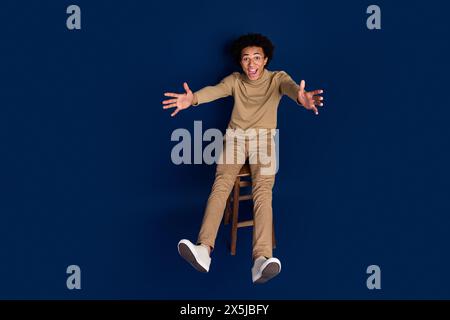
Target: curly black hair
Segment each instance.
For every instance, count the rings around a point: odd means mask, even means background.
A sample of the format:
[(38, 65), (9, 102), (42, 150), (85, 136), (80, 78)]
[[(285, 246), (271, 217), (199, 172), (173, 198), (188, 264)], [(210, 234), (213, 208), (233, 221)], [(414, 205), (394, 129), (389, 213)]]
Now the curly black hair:
[(273, 56), (274, 48), (275, 48), (272, 42), (265, 36), (261, 34), (257, 33), (249, 33), (244, 35), (243, 35), (236, 39), (231, 46), (231, 53), (235, 62), (240, 66), (241, 56), (242, 50), (247, 47), (252, 46), (261, 47), (263, 50), (265, 55), (268, 59), (266, 66), (268, 65), (271, 60)]

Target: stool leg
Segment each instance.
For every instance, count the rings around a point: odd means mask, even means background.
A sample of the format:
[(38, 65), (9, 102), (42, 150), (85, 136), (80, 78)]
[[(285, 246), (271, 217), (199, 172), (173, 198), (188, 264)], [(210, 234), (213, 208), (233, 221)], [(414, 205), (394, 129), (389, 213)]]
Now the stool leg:
[(231, 255), (235, 255), (236, 253), (237, 234), (238, 224), (238, 211), (239, 205), (240, 183), (240, 177), (237, 177), (235, 181), (233, 196), (233, 207), (232, 218), (231, 239)]
[(231, 212), (231, 206), (230, 201), (231, 203), (231, 193), (227, 199), (225, 211), (224, 220), (224, 225), (225, 225), (229, 224), (230, 220)]

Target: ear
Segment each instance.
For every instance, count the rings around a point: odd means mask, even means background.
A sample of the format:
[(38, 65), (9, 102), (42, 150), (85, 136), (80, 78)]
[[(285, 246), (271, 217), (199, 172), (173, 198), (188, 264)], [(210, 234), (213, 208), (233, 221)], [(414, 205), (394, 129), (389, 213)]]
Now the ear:
[(264, 62), (264, 67), (266, 65), (268, 61), (268, 57), (265, 57)]

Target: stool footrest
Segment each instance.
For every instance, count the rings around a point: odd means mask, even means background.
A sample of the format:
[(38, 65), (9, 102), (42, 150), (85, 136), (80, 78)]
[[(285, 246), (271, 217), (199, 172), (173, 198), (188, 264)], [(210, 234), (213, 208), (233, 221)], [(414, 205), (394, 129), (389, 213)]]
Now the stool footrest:
[[(253, 198), (252, 194), (248, 194), (250, 195), (245, 195), (239, 196), (239, 201), (248, 200), (254, 199)], [(231, 198), (231, 202), (235, 201), (233, 200), (235, 199)]]
[(243, 227), (247, 227), (252, 226), (254, 225), (254, 221), (252, 220), (246, 220), (248, 221), (244, 221), (238, 222), (237, 226), (238, 228)]
[(240, 181), (240, 187), (245, 187), (252, 186), (252, 182), (250, 181)]

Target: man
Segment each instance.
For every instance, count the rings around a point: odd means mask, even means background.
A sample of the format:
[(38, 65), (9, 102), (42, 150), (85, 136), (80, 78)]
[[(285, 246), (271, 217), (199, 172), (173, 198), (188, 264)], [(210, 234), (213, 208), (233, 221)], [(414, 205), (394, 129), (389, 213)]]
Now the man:
[[(227, 199), (230, 193), (237, 175), (243, 165), (243, 161), (236, 161), (237, 157), (249, 158), (252, 177), (252, 191), (254, 206), (253, 250), (252, 279), (254, 283), (264, 283), (278, 274), (281, 270), (281, 262), (272, 256), (272, 190), (275, 178), (273, 171), (263, 172), (266, 167), (260, 157), (262, 147), (273, 149), (274, 143), (273, 134), (263, 135), (276, 129), (277, 109), (282, 96), (287, 95), (298, 104), (318, 115), (318, 107), (323, 105), (323, 97), (319, 96), (324, 90), (305, 91), (305, 80), (297, 85), (285, 71), (270, 71), (266, 69), (273, 55), (274, 46), (268, 38), (260, 34), (246, 34), (233, 41), (232, 50), (235, 61), (242, 69), (243, 73), (235, 72), (224, 78), (218, 85), (205, 87), (193, 93), (185, 81), (183, 85), (186, 92), (182, 94), (168, 93), (163, 94), (173, 99), (163, 100), (163, 108), (177, 108), (170, 116), (175, 116), (179, 111), (224, 97), (232, 95), (234, 99), (234, 105), (225, 140), (228, 141), (237, 139), (238, 143), (232, 145), (233, 159), (217, 164), (215, 180), (206, 207), (199, 235), (195, 245), (185, 238), (178, 243), (178, 250), (181, 256), (200, 272), (208, 272), (211, 261), (210, 254), (214, 248), (214, 243), (223, 215)], [(225, 144), (220, 156), (226, 155), (226, 148), (230, 148), (230, 144)], [(271, 152), (270, 163), (272, 168), (275, 160), (274, 152)], [(236, 129), (239, 133), (228, 133)], [(257, 147), (253, 145), (257, 140)]]

